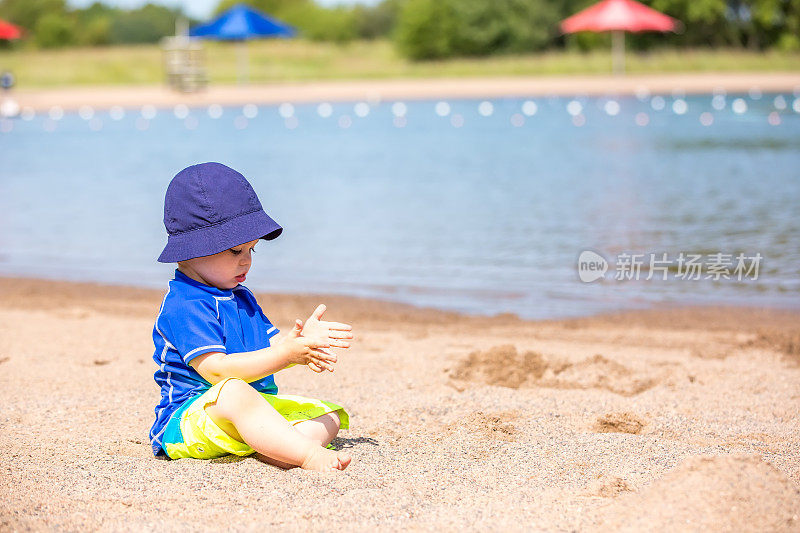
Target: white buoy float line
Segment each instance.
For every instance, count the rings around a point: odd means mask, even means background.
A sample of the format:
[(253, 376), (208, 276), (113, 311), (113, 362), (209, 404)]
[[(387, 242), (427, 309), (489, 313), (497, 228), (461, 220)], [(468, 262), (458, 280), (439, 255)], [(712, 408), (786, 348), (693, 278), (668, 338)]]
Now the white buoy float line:
[(354, 105), (353, 111), (356, 116), (360, 118), (364, 118), (368, 116), (370, 112), (370, 105), (364, 102), (360, 102)]
[(5, 98), (0, 100), (0, 118), (7, 119), (14, 118), (20, 114), (20, 106), (18, 102), (12, 98)]
[(403, 102), (398, 101), (393, 103), (391, 107), (391, 112), (393, 116), (392, 122), (394, 127), (399, 128), (404, 128), (407, 124), (407, 120), (406, 116), (408, 112), (407, 105)]
[[(651, 95), (646, 88), (638, 87), (635, 94), (638, 100), (645, 102), (649, 101), (650, 106), (655, 112), (667, 109), (678, 115), (687, 114), (689, 105), (685, 99), (685, 91), (678, 89), (672, 91), (673, 102), (668, 106), (665, 98), (660, 95)], [(278, 108), (278, 113), (291, 128), (297, 125), (294, 105), (290, 103), (282, 103)], [(617, 116), (621, 111), (621, 105), (615, 98), (597, 102), (599, 107), (609, 116)], [(715, 89), (711, 103), (712, 108), (717, 111), (722, 111), (728, 106), (727, 93), (721, 89)], [(577, 99), (571, 99), (566, 106), (567, 113), (573, 117), (584, 114), (584, 103)], [(477, 111), (480, 116), (489, 117), (495, 114), (495, 106), (491, 101), (485, 100), (478, 104)], [(446, 101), (440, 101), (435, 104), (434, 111), (439, 117), (447, 117), (452, 115), (452, 105)], [(534, 100), (526, 100), (521, 107), (522, 114), (527, 117), (534, 116), (538, 111), (539, 105)], [(366, 102), (357, 102), (352, 109), (355, 117), (364, 118), (370, 114), (370, 104)], [(749, 109), (745, 98), (736, 98), (730, 104), (731, 110), (737, 114), (743, 114)], [(404, 102), (394, 102), (391, 108), (393, 118), (406, 117), (408, 109)], [(317, 114), (322, 118), (330, 118), (333, 114), (333, 106), (329, 103), (324, 102), (317, 105)], [(242, 116), (249, 120), (258, 116), (258, 107), (253, 104), (247, 104), (242, 109)], [(789, 107), (784, 95), (776, 95), (773, 100), (774, 110), (783, 111)], [(213, 119), (219, 119), (223, 114), (223, 108), (218, 104), (211, 104), (207, 109), (208, 116)], [(178, 104), (173, 110), (175, 117), (182, 120), (189, 116), (189, 108), (184, 104)], [(156, 117), (157, 111), (154, 106), (142, 106), (140, 115), (149, 121)], [(94, 110), (88, 106), (84, 106), (79, 109), (79, 116), (89, 122), (94, 117)], [(60, 107), (54, 106), (48, 113), (51, 119), (57, 121), (63, 119), (64, 113)], [(122, 120), (125, 112), (123, 108), (116, 106), (109, 111), (112, 120)], [(748, 90), (749, 99), (760, 100), (763, 95), (758, 87)], [(800, 96), (792, 100), (792, 110), (800, 114)], [(23, 118), (30, 120), (35, 115), (31, 109), (25, 109), (22, 113)], [(352, 118), (339, 121), (345, 128), (352, 126)], [(459, 127), (463, 124), (463, 114), (460, 118), (449, 121)], [(519, 117), (513, 121), (519, 124)], [(701, 122), (708, 122), (706, 117)], [(237, 121), (240, 126), (245, 123)]]
[(287, 118), (284, 120), (284, 125), (287, 129), (292, 130), (297, 128), (299, 124), (299, 120), (296, 116), (292, 116)]
[[(723, 89), (718, 88), (713, 91), (710, 104), (713, 111), (702, 111), (699, 116), (700, 124), (707, 127), (715, 123), (714, 111), (718, 113), (727, 109), (737, 115), (744, 115), (750, 108), (748, 101), (760, 101), (764, 96), (759, 87), (752, 87), (746, 94), (729, 100), (729, 94)], [(0, 106), (1, 131), (7, 133), (15, 129), (8, 115), (30, 122), (38, 115), (44, 116), (43, 128), (47, 131), (54, 131), (66, 114), (61, 106), (53, 106), (45, 112), (37, 112), (31, 107), (16, 107), (11, 114), (10, 108)], [(677, 115), (685, 115), (689, 110), (689, 105), (685, 98), (685, 91), (678, 89), (671, 92), (672, 101), (669, 105), (664, 95), (652, 94), (644, 87), (637, 87), (635, 94), (637, 100), (648, 105), (654, 112), (667, 110)], [(108, 111), (108, 118), (112, 121), (122, 121), (128, 114), (133, 116), (136, 129), (146, 131), (160, 112), (155, 106), (147, 104), (138, 108), (124, 108), (118, 105), (112, 106)], [(792, 112), (800, 114), (800, 86), (791, 95), (779, 94), (766, 102), (772, 109), (767, 116), (768, 124), (781, 125), (781, 112)], [(353, 105), (351, 114), (342, 114), (335, 121), (342, 130), (353, 126), (354, 118), (365, 118), (370, 115), (373, 106), (381, 102), (374, 102), (358, 102)], [(515, 127), (520, 127), (539, 112), (539, 104), (534, 100), (525, 100), (509, 118), (509, 123)], [(585, 97), (577, 97), (567, 101), (565, 108), (573, 125), (582, 127), (586, 122)], [(467, 122), (464, 113), (454, 113), (451, 103), (443, 100), (434, 105), (434, 113), (442, 118), (449, 117), (449, 124), (456, 128), (463, 127)], [(92, 132), (102, 130), (105, 123), (96, 109), (88, 105), (82, 105), (77, 110), (78, 117), (87, 123)], [(187, 130), (198, 129), (200, 121), (186, 104), (177, 104), (172, 109), (172, 115), (183, 123)], [(259, 115), (259, 107), (254, 104), (245, 104), (233, 121), (235, 129), (244, 129)], [(296, 129), (300, 123), (293, 104), (286, 102), (276, 108), (287, 129)], [(408, 124), (408, 105), (401, 100), (391, 104), (392, 124), (400, 129)], [(597, 100), (597, 107), (610, 117), (618, 116), (622, 110), (622, 104), (614, 97)], [(487, 118), (497, 114), (496, 104), (488, 100), (478, 102), (476, 109), (479, 116)], [(215, 120), (222, 118), (226, 112), (222, 105), (214, 103), (203, 109), (210, 119)], [(316, 114), (323, 119), (332, 117), (335, 111), (332, 104), (323, 102), (316, 105)], [(646, 112), (639, 112), (634, 117), (634, 122), (641, 127), (650, 123), (650, 117)]]
[(603, 105), (603, 109), (606, 114), (610, 116), (616, 116), (620, 113), (621, 109), (620, 103), (613, 99), (606, 101)]
[(484, 117), (489, 117), (493, 115), (494, 111), (494, 105), (489, 101), (484, 100), (478, 106), (478, 114)]
[(319, 117), (324, 118), (329, 118), (333, 113), (333, 107), (330, 103), (324, 102), (318, 105), (316, 110)]

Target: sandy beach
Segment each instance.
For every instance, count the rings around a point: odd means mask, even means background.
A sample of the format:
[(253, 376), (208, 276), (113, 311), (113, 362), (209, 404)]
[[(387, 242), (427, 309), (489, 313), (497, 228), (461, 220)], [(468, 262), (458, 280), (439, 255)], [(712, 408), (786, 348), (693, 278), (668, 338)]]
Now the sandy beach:
[(40, 111), (56, 106), (69, 110), (86, 105), (101, 109), (114, 106), (133, 107), (147, 104), (162, 107), (184, 104), (189, 106), (263, 104), (316, 102), (359, 101), (375, 103), (380, 101), (470, 98), (541, 97), (553, 95), (627, 95), (643, 92), (669, 94), (675, 91), (686, 94), (711, 92), (717, 90), (742, 93), (756, 88), (763, 92), (791, 92), (800, 90), (800, 72), (750, 73), (727, 73), (703, 72), (668, 74), (615, 76), (611, 75), (529, 76), (498, 78), (463, 78), (360, 80), (240, 85), (213, 85), (201, 92), (188, 94), (173, 91), (164, 86), (143, 86), (75, 87), (51, 89), (19, 89), (10, 93), (21, 106)]
[(364, 530), (373, 528), (450, 531), (459, 529), (580, 531), (623, 530), (799, 531), (800, 523), (800, 313), (756, 308), (666, 308), (574, 319), (530, 322), (508, 315), (482, 318), (369, 300), (332, 296), (259, 295), (259, 302), (271, 320), (284, 330), (295, 317), (306, 317), (319, 301), (329, 306), (327, 318), (353, 323), (358, 342), (341, 356), (335, 372), (319, 374), (298, 366), (276, 375), (279, 391), (327, 399), (347, 407), (352, 429), (340, 432), (333, 445), (351, 452), (354, 461), (345, 472), (320, 474), (296, 469), (284, 471), (251, 458), (155, 460), (147, 440), (159, 392), (153, 380), (151, 328), (162, 296), (161, 291), (0, 277), (1, 465), (0, 530), (244, 531), (277, 528), (294, 531)]

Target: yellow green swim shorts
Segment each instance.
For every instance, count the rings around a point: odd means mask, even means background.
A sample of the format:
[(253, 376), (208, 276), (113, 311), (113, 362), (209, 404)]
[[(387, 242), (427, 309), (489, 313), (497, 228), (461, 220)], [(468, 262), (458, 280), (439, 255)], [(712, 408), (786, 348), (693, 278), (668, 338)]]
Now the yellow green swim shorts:
[[(170, 459), (188, 458), (210, 459), (230, 454), (245, 456), (256, 452), (250, 446), (233, 438), (218, 426), (206, 413), (205, 406), (216, 401), (222, 385), (231, 379), (238, 379), (230, 377), (217, 383), (196, 398), (190, 398), (173, 413), (165, 428), (162, 446)], [(294, 395), (270, 394), (261, 392), (262, 396), (288, 421), (293, 425), (335, 411), (340, 418), (340, 429), (349, 429), (349, 416), (343, 407), (331, 402)], [(329, 443), (328, 448), (333, 448)]]

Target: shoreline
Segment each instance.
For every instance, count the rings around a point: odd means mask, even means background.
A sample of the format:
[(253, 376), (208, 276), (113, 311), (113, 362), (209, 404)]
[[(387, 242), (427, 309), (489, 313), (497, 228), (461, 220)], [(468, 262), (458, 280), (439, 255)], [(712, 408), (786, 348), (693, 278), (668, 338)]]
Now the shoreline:
[(202, 92), (190, 94), (175, 92), (162, 85), (77, 87), (12, 90), (8, 95), (16, 100), (20, 107), (41, 111), (56, 106), (66, 110), (74, 110), (87, 105), (99, 109), (148, 105), (167, 107), (183, 104), (192, 107), (218, 105), (268, 105), (284, 103), (341, 102), (365, 101), (372, 104), (384, 101), (442, 99), (513, 98), (559, 96), (574, 96), (633, 95), (641, 92), (665, 94), (675, 91), (687, 94), (710, 93), (716, 90), (731, 92), (746, 92), (755, 87), (764, 92), (800, 92), (800, 72), (749, 73), (705, 72), (695, 73), (614, 76), (609, 75), (535, 76), (483, 78), (452, 78), (328, 81), (247, 85), (213, 85)]
[[(688, 304), (670, 303), (656, 304), (648, 308), (623, 308), (576, 316), (541, 318), (526, 318), (510, 312), (482, 315), (419, 305), (387, 299), (330, 293), (279, 293), (254, 290), (258, 302), (270, 302), (261, 306), (268, 317), (272, 308), (276, 317), (286, 317), (287, 322), (294, 322), (290, 315), (302, 317), (323, 302), (330, 309), (344, 309), (345, 319), (352, 322), (363, 321), (371, 324), (400, 319), (406, 324), (469, 325), (487, 324), (494, 328), (555, 325), (569, 327), (582, 327), (588, 325), (625, 323), (653, 327), (666, 316), (671, 317), (671, 323), (661, 325), (669, 329), (684, 329), (693, 327), (691, 321), (681, 319), (682, 315), (707, 318), (711, 329), (734, 327), (752, 330), (776, 325), (780, 328), (790, 330), (800, 322), (800, 309), (793, 307), (727, 304)], [(0, 276), (0, 308), (15, 308), (27, 310), (62, 307), (71, 312), (76, 307), (70, 303), (84, 298), (85, 311), (127, 315), (136, 306), (149, 301), (157, 307), (166, 290), (166, 282), (163, 289), (133, 285), (10, 276)], [(717, 312), (725, 317), (718, 324), (714, 316)], [(797, 345), (797, 361), (800, 365), (800, 344)]]
[[(795, 315), (800, 323), (800, 307), (789, 304), (765, 304), (751, 305), (738, 302), (729, 303), (721, 302), (655, 302), (647, 306), (608, 309), (581, 314), (534, 318), (526, 317), (510, 311), (501, 311), (490, 313), (475, 313), (426, 305), (421, 305), (406, 301), (377, 296), (362, 296), (344, 293), (326, 292), (274, 292), (252, 288), (257, 297), (283, 302), (301, 301), (314, 308), (320, 301), (335, 302), (347, 308), (362, 308), (383, 316), (396, 314), (405, 317), (416, 315), (439, 319), (472, 322), (489, 321), (495, 324), (536, 324), (564, 322), (601, 320), (605, 318), (679, 312), (691, 312), (715, 309), (733, 313), (738, 312), (770, 313)], [(0, 305), (28, 292), (35, 286), (75, 295), (87, 292), (91, 294), (105, 294), (115, 292), (135, 300), (161, 298), (167, 286), (168, 280), (164, 281), (162, 288), (150, 285), (37, 277), (28, 277), (11, 274), (0, 274)]]
[[(528, 321), (509, 316), (483, 318), (352, 297), (325, 297), (326, 319), (352, 323), (355, 336), (351, 350), (339, 350), (335, 371), (318, 374), (299, 365), (275, 375), (280, 392), (337, 402), (350, 413), (350, 428), (339, 433), (332, 445), (349, 452), (354, 461), (345, 471), (327, 474), (279, 469), (250, 456), (170, 461), (154, 459), (148, 437), (160, 391), (155, 384), (152, 331), (164, 290), (18, 278), (0, 278), (0, 456), (7, 481), (0, 490), (0, 524), (11, 530), (150, 530), (156, 522), (169, 530), (202, 531), (212, 522), (236, 531), (251, 531), (255, 524), (292, 531), (343, 529), (377, 522), (393, 529), (517, 529), (587, 531), (684, 530), (689, 522), (698, 530), (796, 530), (800, 522), (800, 446), (797, 442), (800, 370), (800, 313), (754, 308), (694, 308), (612, 313), (576, 319)], [(285, 331), (295, 318), (308, 316), (320, 299), (313, 295), (258, 294), (258, 302), (273, 323)], [(187, 500), (209, 504), (186, 507)]]

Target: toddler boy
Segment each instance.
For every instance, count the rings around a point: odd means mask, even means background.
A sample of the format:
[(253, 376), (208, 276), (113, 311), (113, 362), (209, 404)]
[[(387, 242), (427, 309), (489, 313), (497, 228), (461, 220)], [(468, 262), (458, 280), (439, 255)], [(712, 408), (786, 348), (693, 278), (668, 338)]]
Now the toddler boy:
[(294, 364), (304, 364), (316, 372), (332, 371), (337, 358), (328, 348), (349, 348), (352, 326), (320, 320), (326, 308), (321, 304), (305, 322), (297, 320), (288, 336), (275, 343), (278, 330), (265, 316), (251, 291), (242, 285), (252, 263), (255, 245), (261, 240), (277, 239), (283, 228), (267, 215), (249, 182), (237, 171), (216, 162), (190, 166), (174, 176), (165, 196), (164, 223), (170, 237), (158, 261), (178, 264), (158, 314), (153, 331), (154, 359), (159, 366), (154, 377), (162, 392), (149, 438), (155, 455), (175, 459), (189, 457), (204, 459), (230, 454), (243, 455), (257, 453), (261, 460), (287, 469), (295, 466), (315, 470), (345, 469), (351, 460), (349, 453), (332, 451), (329, 444), (339, 430), (349, 428), (349, 414), (336, 403), (293, 395), (279, 394), (273, 374)]

